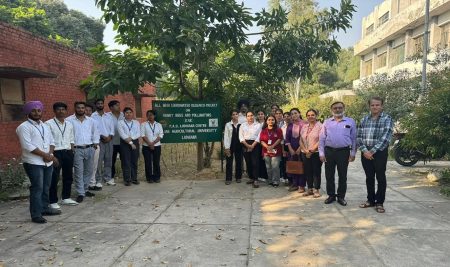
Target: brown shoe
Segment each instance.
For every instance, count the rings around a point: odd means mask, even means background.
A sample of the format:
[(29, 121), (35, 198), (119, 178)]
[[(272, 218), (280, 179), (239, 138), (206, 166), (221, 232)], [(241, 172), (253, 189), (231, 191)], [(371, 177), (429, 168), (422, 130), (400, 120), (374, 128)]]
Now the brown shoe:
[(320, 190), (316, 189), (314, 189), (313, 192), (313, 198), (317, 198), (321, 197), (320, 192)]
[(301, 193), (305, 193), (305, 187), (299, 187), (298, 192)]
[(310, 196), (314, 194), (312, 189), (309, 189), (305, 192), (304, 192), (302, 196), (306, 196), (304, 197)]

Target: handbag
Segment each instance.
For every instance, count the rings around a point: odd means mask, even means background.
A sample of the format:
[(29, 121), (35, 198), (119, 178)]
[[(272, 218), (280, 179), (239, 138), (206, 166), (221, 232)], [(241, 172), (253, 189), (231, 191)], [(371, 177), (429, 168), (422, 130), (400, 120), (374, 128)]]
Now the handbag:
[(292, 174), (299, 175), (304, 174), (304, 171), (303, 162), (298, 160), (292, 159), (293, 160), (288, 160), (286, 163), (286, 173), (288, 174)]

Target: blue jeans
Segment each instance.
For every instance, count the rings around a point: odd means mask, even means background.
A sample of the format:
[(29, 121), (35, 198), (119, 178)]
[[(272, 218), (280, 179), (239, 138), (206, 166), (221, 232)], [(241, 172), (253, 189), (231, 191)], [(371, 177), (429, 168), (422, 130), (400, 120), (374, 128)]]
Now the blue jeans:
[(281, 159), (281, 157), (279, 156), (272, 156), (274, 157), (268, 156), (264, 156), (265, 165), (267, 170), (268, 178), (268, 183), (273, 183), (278, 185), (280, 181), (280, 171), (279, 167)]
[(42, 217), (42, 212), (47, 211), (49, 204), (49, 190), (52, 178), (53, 166), (33, 165), (35, 164), (24, 163), (23, 165), (26, 173), (29, 178), (31, 184), (30, 187), (30, 195), (29, 199), (30, 201), (30, 213), (32, 218)]

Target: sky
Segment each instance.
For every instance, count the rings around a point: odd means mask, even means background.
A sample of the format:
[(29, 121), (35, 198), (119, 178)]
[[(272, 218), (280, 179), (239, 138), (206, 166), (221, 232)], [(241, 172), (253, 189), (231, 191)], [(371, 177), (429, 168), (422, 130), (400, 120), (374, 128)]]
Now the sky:
[[(352, 0), (356, 7), (356, 11), (353, 16), (352, 23), (352, 28), (348, 29), (347, 32), (338, 32), (334, 34), (339, 44), (344, 48), (352, 47), (361, 37), (361, 26), (362, 18), (368, 15), (373, 10), (376, 5), (380, 4), (384, 0)], [(102, 12), (95, 6), (95, 0), (64, 0), (69, 9), (79, 10), (89, 16), (99, 18), (102, 16)], [(112, 49), (122, 49), (125, 47), (115, 44), (114, 39), (115, 33), (112, 28), (112, 24), (108, 24), (104, 32), (104, 43)], [(263, 0), (243, 0), (245, 5), (250, 8), (252, 12), (257, 12), (264, 8), (267, 8), (267, 1)], [(339, 9), (340, 0), (318, 0), (319, 8), (334, 7)], [(248, 39), (250, 42), (255, 43), (258, 37), (254, 36)], [(253, 27), (248, 30), (251, 32), (257, 32), (259, 28)]]

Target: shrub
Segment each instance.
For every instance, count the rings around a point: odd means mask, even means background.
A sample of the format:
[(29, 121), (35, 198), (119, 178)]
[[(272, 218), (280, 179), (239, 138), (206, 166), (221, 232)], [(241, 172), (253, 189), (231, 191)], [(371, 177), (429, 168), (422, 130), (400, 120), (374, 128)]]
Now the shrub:
[(0, 198), (6, 198), (9, 194), (14, 193), (22, 189), (27, 179), (26, 175), (21, 162), (14, 158), (6, 163), (0, 165)]

